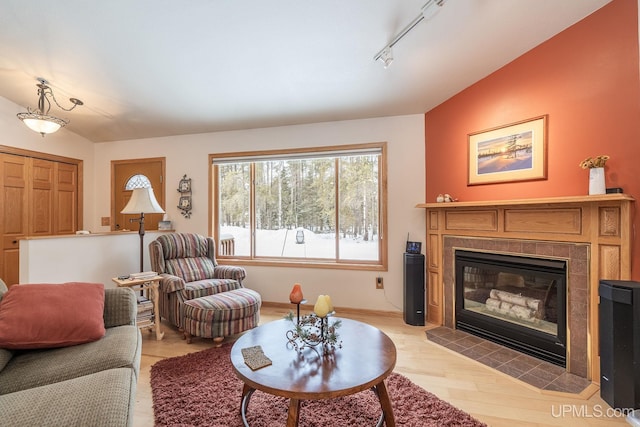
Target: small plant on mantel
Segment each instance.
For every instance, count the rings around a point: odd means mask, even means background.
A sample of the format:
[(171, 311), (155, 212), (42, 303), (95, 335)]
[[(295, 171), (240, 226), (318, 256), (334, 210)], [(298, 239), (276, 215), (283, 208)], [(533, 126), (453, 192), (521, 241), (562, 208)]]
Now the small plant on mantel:
[(611, 157), (608, 155), (601, 155), (593, 158), (589, 157), (583, 160), (579, 165), (582, 169), (588, 169), (604, 167), (606, 162)]
[(604, 169), (606, 163), (609, 158), (609, 155), (601, 155), (593, 158), (589, 157), (582, 161), (579, 166), (584, 169), (589, 169), (589, 195), (597, 195), (606, 194), (606, 187)]

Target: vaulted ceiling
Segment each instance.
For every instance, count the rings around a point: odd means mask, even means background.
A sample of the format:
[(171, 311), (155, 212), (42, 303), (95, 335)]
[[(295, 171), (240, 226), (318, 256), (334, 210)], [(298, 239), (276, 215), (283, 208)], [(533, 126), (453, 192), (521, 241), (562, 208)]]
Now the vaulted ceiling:
[(37, 107), (36, 77), (48, 79), (60, 104), (69, 108), (68, 97), (80, 98), (86, 104), (68, 113), (52, 106), (51, 114), (70, 119), (69, 130), (97, 142), (419, 113), (425, 112), (605, 5), (610, 0), (447, 0), (434, 16), (419, 23), (393, 47), (394, 62), (386, 69), (372, 58), (420, 13), (427, 0), (233, 0), (106, 0), (1, 0), (0, 5), (0, 96), (24, 107)]

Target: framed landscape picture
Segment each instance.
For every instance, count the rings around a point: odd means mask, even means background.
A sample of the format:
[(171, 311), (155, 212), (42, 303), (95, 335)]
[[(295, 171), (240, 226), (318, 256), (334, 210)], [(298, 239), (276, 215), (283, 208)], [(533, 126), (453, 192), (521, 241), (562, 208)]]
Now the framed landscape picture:
[(546, 179), (547, 121), (547, 115), (545, 115), (484, 131), (468, 134), (468, 185), (474, 185)]

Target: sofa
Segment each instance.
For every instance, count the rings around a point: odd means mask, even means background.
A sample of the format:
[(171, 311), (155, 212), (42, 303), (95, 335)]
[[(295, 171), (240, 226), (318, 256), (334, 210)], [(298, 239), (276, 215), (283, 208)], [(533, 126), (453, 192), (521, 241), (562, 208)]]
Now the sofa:
[[(0, 426), (126, 426), (132, 424), (134, 403), (141, 356), (141, 334), (136, 325), (137, 302), (135, 293), (129, 288), (107, 288), (102, 287), (104, 296), (103, 320), (104, 324), (104, 334), (101, 338), (85, 343), (52, 348), (14, 349), (0, 348)], [(3, 299), (8, 302), (10, 293), (4, 283), (0, 283), (0, 316), (3, 313)], [(33, 285), (13, 285), (27, 288)], [(0, 328), (4, 319), (0, 317)]]

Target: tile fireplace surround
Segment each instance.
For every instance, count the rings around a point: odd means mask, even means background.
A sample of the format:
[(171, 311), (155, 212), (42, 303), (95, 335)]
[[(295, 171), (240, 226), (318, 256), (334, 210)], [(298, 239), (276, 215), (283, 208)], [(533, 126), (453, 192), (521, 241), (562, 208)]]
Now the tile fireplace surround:
[(517, 255), (563, 258), (568, 260), (567, 305), (568, 309), (567, 324), (568, 333), (567, 338), (567, 371), (587, 379), (587, 361), (588, 283), (589, 245), (554, 242), (542, 242), (501, 239), (492, 239), (444, 236), (443, 252), (444, 256), (444, 325), (450, 328), (454, 328), (454, 291), (455, 287), (454, 266), (454, 249), (467, 249), (491, 252), (507, 253)]
[(435, 203), (420, 204), (416, 207), (426, 209), (427, 229), (427, 319), (430, 323), (455, 328), (454, 249), (464, 249), (520, 255), (559, 258), (568, 261), (567, 302), (567, 372), (599, 383), (598, 328), (598, 283), (600, 279), (630, 280), (631, 217), (634, 199), (624, 193), (595, 196), (576, 196), (556, 198), (471, 202)]

